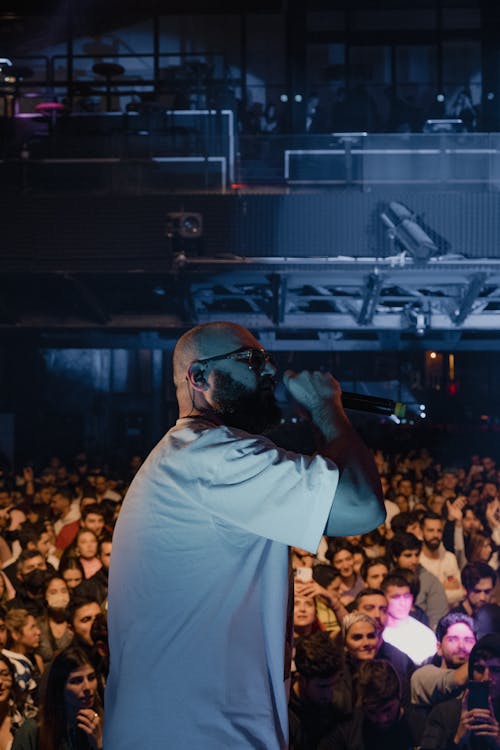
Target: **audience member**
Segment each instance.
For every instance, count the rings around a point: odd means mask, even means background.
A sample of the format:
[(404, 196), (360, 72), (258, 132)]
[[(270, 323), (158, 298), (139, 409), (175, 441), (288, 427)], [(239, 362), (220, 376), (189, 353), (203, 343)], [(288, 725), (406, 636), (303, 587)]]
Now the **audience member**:
[(16, 681), (16, 673), (13, 663), (4, 655), (0, 653), (0, 745), (3, 750), (10, 750), (14, 739), (19, 729), (26, 719), (36, 714), (36, 707), (31, 703), (26, 701), (25, 693), (19, 687)]
[(47, 609), (45, 616), (38, 618), (38, 623), (41, 633), (39, 653), (46, 665), (51, 662), (55, 655), (71, 644), (73, 633), (70, 629), (68, 621), (68, 613), (67, 609), (70, 599), (69, 590), (64, 580), (56, 575), (48, 580), (45, 586), (45, 598)]
[(74, 634), (73, 644), (86, 649), (92, 648), (93, 644), (91, 636), (91, 631), (92, 625), (95, 619), (101, 612), (101, 608), (97, 600), (89, 596), (79, 595), (75, 595), (70, 601), (68, 608), (68, 617), (70, 625)]
[(70, 545), (76, 536), (80, 527), (80, 511), (72, 502), (72, 496), (70, 490), (64, 489), (57, 491), (53, 496), (50, 502), (50, 505), (53, 515), (57, 519), (54, 523), (55, 545), (60, 554)]
[(307, 636), (319, 630), (323, 630), (323, 627), (316, 615), (315, 601), (313, 596), (304, 596), (301, 592), (298, 586), (296, 586), (294, 601), (294, 638), (296, 639), (303, 636)]
[(461, 578), (462, 584), (465, 590), (465, 597), (461, 603), (452, 611), (462, 612), (475, 618), (479, 609), (486, 604), (490, 602), (496, 579), (496, 575), (492, 568), (487, 564), (483, 562), (475, 562), (466, 564), (461, 573)]
[(83, 568), (81, 562), (75, 557), (68, 556), (66, 559), (62, 559), (59, 568), (59, 573), (68, 586), (70, 593), (84, 582), (85, 577)]
[(319, 750), (403, 750), (411, 750), (413, 743), (411, 731), (401, 701), (401, 691), (398, 676), (390, 663), (384, 660), (365, 661), (359, 668), (355, 708), (353, 716), (343, 719), (318, 746)]
[(383, 632), (383, 640), (395, 646), (408, 655), (411, 660), (418, 666), (436, 653), (436, 639), (432, 630), (410, 616), (413, 599), (409, 585), (404, 577), (390, 574), (382, 582), (382, 589), (388, 600), (387, 617), (387, 624)]
[(362, 565), (360, 574), (367, 588), (375, 589), (379, 589), (383, 579), (389, 573), (389, 568), (385, 559), (380, 557), (369, 559)]
[(98, 540), (96, 534), (83, 526), (78, 533), (75, 540), (75, 549), (78, 559), (83, 567), (85, 578), (89, 579), (102, 568), (102, 564), (98, 556)]
[(51, 574), (48, 570), (46, 561), (41, 553), (37, 550), (25, 550), (19, 557), (16, 564), (16, 596), (7, 602), (7, 608), (21, 608), (27, 610), (36, 617), (45, 613), (45, 606), (43, 600), (44, 587), (47, 577)]
[(401, 512), (391, 520), (391, 529), (394, 535), (401, 533), (410, 533), (417, 537), (422, 542), (422, 532), (420, 524), (420, 514), (416, 511), (412, 511), (410, 512)]
[(474, 621), (467, 615), (456, 613), (449, 613), (440, 620), (436, 629), (437, 649), (437, 655), (431, 663), (422, 666), (413, 673), (411, 680), (411, 699), (413, 704), (429, 708), (446, 698), (459, 695), (463, 690), (468, 678), (468, 657), (476, 641)]
[(407, 705), (410, 701), (410, 679), (414, 669), (414, 665), (412, 661), (406, 654), (396, 647), (383, 640), (382, 635), (387, 622), (387, 599), (384, 593), (379, 589), (372, 589), (368, 588), (361, 591), (357, 596), (354, 603), (354, 610), (366, 614), (372, 618), (377, 625), (378, 637), (375, 658), (388, 660), (396, 671), (400, 680), (403, 705)]
[(439, 580), (420, 563), (420, 554), (423, 543), (413, 534), (399, 531), (390, 542), (390, 552), (394, 566), (414, 572), (419, 577), (419, 591), (415, 604), (423, 610), (428, 618), (430, 627), (434, 630), (439, 620), (449, 610), (444, 588)]
[(340, 572), (341, 580), (341, 592), (344, 603), (349, 603), (349, 601), (353, 601), (356, 595), (364, 586), (364, 582), (360, 575), (355, 572), (354, 547), (350, 542), (342, 539), (335, 539), (332, 548), (328, 554), (332, 564)]
[(102, 750), (102, 733), (103, 711), (98, 689), (98, 679), (94, 667), (83, 650), (71, 646), (57, 655), (48, 669), (46, 689), (37, 720), (27, 719), (17, 732), (12, 750), (64, 750), (68, 749), (89, 750)]
[(436, 577), (443, 585), (448, 602), (451, 607), (463, 599), (463, 591), (460, 579), (460, 570), (455, 555), (444, 548), (442, 541), (444, 525), (444, 520), (434, 513), (428, 512), (421, 518), (422, 538), (422, 548), (420, 556), (420, 564)]
[(479, 640), (471, 651), (469, 658), (469, 677), (472, 681), (489, 683), (487, 707), (477, 708), (469, 704), (470, 688), (466, 690), (463, 696), (452, 698), (437, 704), (429, 715), (421, 742), (421, 750), (441, 750), (456, 747), (466, 750), (483, 750), (500, 747), (500, 731), (499, 727), (500, 709), (500, 634), (490, 634)]
[(32, 705), (36, 707), (38, 700), (38, 687), (43, 667), (43, 661), (37, 651), (40, 644), (40, 638), (41, 632), (36, 620), (26, 609), (13, 609), (6, 613), (5, 622), (8, 634), (7, 641), (7, 647), (2, 650), (3, 655), (7, 657), (14, 665), (16, 682), (21, 690), (25, 693)]
[(105, 516), (103, 511), (99, 505), (95, 504), (89, 504), (82, 508), (81, 513), (81, 525), (84, 529), (89, 530), (94, 533), (98, 540), (108, 532), (105, 528)]
[(317, 747), (319, 742), (335, 725), (344, 712), (349, 708), (349, 701), (342, 700), (344, 690), (342, 660), (340, 653), (326, 633), (316, 632), (315, 634), (299, 639), (295, 655), (296, 677), (292, 687), (289, 705), (290, 750), (309, 750)]
[(492, 539), (490, 535), (484, 531), (475, 531), (470, 537), (468, 548), (468, 560), (470, 563), (479, 562), (487, 563), (495, 570), (498, 568), (498, 557), (493, 545)]
[(122, 500), (121, 495), (116, 491), (110, 488), (107, 475), (99, 474), (95, 477), (94, 486), (97, 503), (99, 503), (106, 499), (110, 500), (114, 502), (118, 502)]
[(339, 591), (341, 585), (340, 572), (328, 565), (317, 565), (312, 570), (313, 581), (303, 583), (295, 580), (295, 590), (305, 596), (314, 598), (317, 619), (325, 630), (332, 634), (339, 633), (342, 620), (347, 612), (343, 604)]

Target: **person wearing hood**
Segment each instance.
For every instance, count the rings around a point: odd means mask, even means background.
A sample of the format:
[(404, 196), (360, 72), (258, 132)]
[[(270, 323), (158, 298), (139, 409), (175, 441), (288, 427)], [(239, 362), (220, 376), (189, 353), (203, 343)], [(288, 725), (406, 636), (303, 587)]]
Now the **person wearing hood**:
[(421, 742), (421, 750), (450, 750), (458, 747), (462, 750), (491, 750), (500, 748), (500, 633), (491, 633), (484, 636), (476, 643), (469, 656), (469, 680), (478, 683), (488, 683), (487, 707), (475, 708), (471, 707), (471, 682), (461, 696), (444, 701), (436, 706), (429, 715)]

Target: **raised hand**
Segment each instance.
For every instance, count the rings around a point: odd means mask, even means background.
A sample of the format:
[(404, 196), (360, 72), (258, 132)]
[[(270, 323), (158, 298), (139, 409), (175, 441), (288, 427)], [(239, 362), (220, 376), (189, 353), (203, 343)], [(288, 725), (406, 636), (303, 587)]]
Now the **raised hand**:
[(87, 709), (81, 709), (76, 716), (77, 726), (87, 734), (92, 747), (98, 750), (102, 750), (102, 723), (101, 718), (98, 713), (91, 708)]

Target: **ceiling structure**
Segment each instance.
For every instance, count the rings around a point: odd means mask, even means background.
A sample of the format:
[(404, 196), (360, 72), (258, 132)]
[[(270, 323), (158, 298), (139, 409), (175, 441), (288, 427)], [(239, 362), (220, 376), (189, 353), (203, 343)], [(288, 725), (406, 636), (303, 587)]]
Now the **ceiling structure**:
[(170, 347), (181, 331), (195, 324), (228, 318), (255, 331), (268, 348), (276, 350), (399, 350), (412, 349), (477, 350), (500, 350), (500, 260), (472, 260), (440, 257), (421, 264), (404, 253), (386, 259), (346, 258), (190, 258), (181, 253), (159, 271), (157, 262), (143, 263), (142, 268), (112, 269), (104, 263), (100, 271), (90, 271), (75, 262), (65, 270), (11, 271), (0, 274), (0, 338), (16, 334), (35, 334), (57, 346)]
[[(31, 333), (60, 345), (144, 346), (170, 347), (180, 331), (194, 324), (227, 318), (253, 329), (269, 348), (315, 350), (500, 349), (500, 263), (498, 256), (497, 193), (465, 196), (463, 206), (454, 193), (443, 207), (449, 213), (435, 216), (440, 199), (430, 195), (426, 221), (443, 236), (432, 258), (414, 258), (399, 243), (388, 253), (387, 231), (380, 208), (367, 192), (349, 208), (340, 195), (315, 207), (312, 196), (305, 196), (301, 214), (295, 200), (273, 209), (269, 195), (254, 210), (244, 196), (233, 221), (235, 239), (211, 228), (212, 207), (205, 212), (206, 235), (221, 247), (220, 254), (211, 249), (202, 257), (156, 255), (150, 259), (103, 258), (67, 257), (96, 216), (92, 207), (80, 217), (72, 206), (70, 223), (68, 206), (57, 199), (59, 231), (67, 245), (60, 252), (53, 218), (49, 229), (42, 222), (48, 208), (35, 196), (41, 215), (29, 223), (23, 193), (8, 253), (13, 257), (0, 268), (0, 337)], [(164, 11), (162, 3), (154, 0), (138, 5), (133, 1), (103, 3), (96, 0), (39, 3), (34, 0), (0, 1), (0, 39), (14, 38), (29, 46), (41, 30), (40, 19), (53, 28), (54, 41), (68, 34), (67, 23), (54, 24), (55, 17), (63, 20), (77, 8), (96, 31), (112, 27), (119, 11), (120, 24)], [(110, 202), (103, 196), (101, 224), (86, 237), (85, 251), (113, 241), (122, 253), (132, 229), (127, 223), (132, 215), (121, 196), (112, 207), (117, 217), (111, 238)], [(257, 0), (237, 9), (282, 12), (287, 3), (264, 3)], [(164, 230), (152, 233), (153, 222), (142, 221), (150, 243), (164, 241)], [(320, 251), (313, 247), (307, 259), (294, 252), (284, 256), (292, 243), (309, 250), (315, 237)], [(181, 7), (184, 12), (204, 12), (206, 3), (192, 0)], [(129, 241), (130, 253), (139, 254), (146, 243), (138, 236)], [(459, 253), (485, 252), (485, 258), (468, 259)], [(359, 0), (354, 6), (378, 7), (375, 0)], [(387, 0), (386, 7), (406, 7), (404, 0)], [(458, 250), (458, 255), (440, 254), (446, 244)], [(422, 0), (417, 7), (438, 7), (436, 0)], [(25, 246), (41, 251), (22, 260)], [(470, 245), (451, 236), (452, 231), (471, 240)], [(310, 7), (331, 8), (325, 0), (319, 0)], [(166, 207), (157, 212), (157, 223), (164, 222)], [(180, 3), (169, 4), (169, 13), (179, 12)], [(421, 212), (414, 196), (409, 205)], [(466, 213), (470, 213), (469, 225), (462, 227)], [(221, 213), (220, 225), (231, 223)], [(4, 205), (5, 215), (13, 217), (14, 213)], [(247, 253), (252, 241), (257, 248)], [(328, 246), (336, 238), (335, 250)]]

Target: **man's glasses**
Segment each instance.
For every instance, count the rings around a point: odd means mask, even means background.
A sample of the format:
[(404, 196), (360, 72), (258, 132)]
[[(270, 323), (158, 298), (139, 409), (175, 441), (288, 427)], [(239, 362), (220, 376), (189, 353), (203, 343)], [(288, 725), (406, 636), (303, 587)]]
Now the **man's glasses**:
[(242, 347), (231, 352), (224, 354), (197, 360), (195, 361), (202, 364), (229, 359), (246, 362), (249, 368), (258, 374), (262, 373), (268, 363), (275, 369), (277, 369), (273, 358), (271, 354), (262, 349), (250, 348), (246, 347)]

